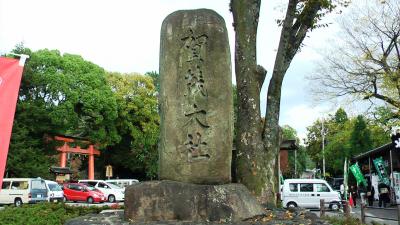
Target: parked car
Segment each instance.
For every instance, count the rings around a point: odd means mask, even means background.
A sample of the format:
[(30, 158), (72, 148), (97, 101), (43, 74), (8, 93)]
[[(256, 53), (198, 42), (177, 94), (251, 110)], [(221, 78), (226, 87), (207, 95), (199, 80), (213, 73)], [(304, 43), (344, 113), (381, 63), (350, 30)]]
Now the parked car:
[(64, 194), (62, 189), (60, 185), (56, 182), (48, 180), (45, 180), (45, 182), (48, 192), (48, 196), (47, 198), (49, 202), (62, 202), (64, 199)]
[(340, 194), (336, 191), (334, 191), (326, 181), (321, 179), (285, 179), (282, 189), (282, 202), (284, 207), (290, 208), (294, 207), (315, 208), (320, 208), (320, 199), (324, 199), (331, 209), (338, 210), (341, 206), (341, 199)]
[(107, 200), (104, 194), (99, 190), (93, 187), (78, 183), (65, 183), (63, 186), (64, 197), (64, 201), (73, 201), (75, 202), (80, 201), (84, 201), (90, 203), (101, 203), (106, 201)]
[(120, 187), (113, 184), (108, 183), (103, 180), (80, 180), (77, 182), (81, 183), (94, 187), (98, 189), (102, 192), (103, 192), (109, 202), (122, 201), (124, 201), (124, 189)]
[(47, 190), (44, 179), (38, 178), (4, 178), (2, 185), (2, 189), (0, 192), (0, 204), (13, 204), (16, 206), (20, 206), (24, 203), (33, 203), (47, 201)]
[(135, 179), (110, 179), (105, 181), (108, 183), (113, 184), (118, 186), (122, 188), (125, 188), (130, 185), (135, 184), (139, 182), (139, 180)]
[(334, 189), (332, 190), (340, 191), (340, 186), (343, 184), (344, 180), (343, 178), (330, 178), (328, 184), (329, 182), (330, 186)]

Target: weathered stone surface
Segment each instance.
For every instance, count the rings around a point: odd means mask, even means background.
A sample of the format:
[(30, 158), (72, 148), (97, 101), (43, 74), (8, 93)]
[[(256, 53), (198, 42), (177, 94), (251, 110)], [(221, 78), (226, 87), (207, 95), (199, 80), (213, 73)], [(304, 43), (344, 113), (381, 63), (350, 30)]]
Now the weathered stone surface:
[(160, 94), (161, 130), (159, 146), (160, 158), (160, 169), (159, 175), (160, 179), (202, 184), (218, 184), (229, 183), (231, 179), (232, 124), (232, 95), (230, 53), (227, 32), (223, 18), (213, 11), (206, 9), (185, 10), (172, 13), (163, 22), (161, 32), (160, 63), (160, 77), (161, 89)]
[(65, 225), (127, 225), (131, 224), (127, 221), (123, 221), (123, 211), (119, 210), (115, 210), (112, 212), (103, 213), (97, 214), (90, 214), (83, 216), (71, 219), (66, 221)]
[(171, 181), (152, 181), (129, 186), (125, 191), (125, 219), (129, 221), (190, 221), (194, 222), (209, 221), (227, 222), (232, 221), (240, 221), (260, 215), (265, 213), (262, 207), (258, 204), (256, 200), (243, 185), (239, 184), (211, 185), (200, 185)]
[(114, 210), (110, 212), (105, 212), (106, 210), (98, 214), (92, 214), (68, 220), (65, 225), (90, 225), (94, 224), (109, 225), (275, 225), (279, 224), (292, 225), (303, 225), (307, 224), (316, 225), (329, 225), (330, 223), (319, 218), (314, 213), (303, 210), (297, 210), (288, 214), (286, 210), (281, 210), (267, 211), (266, 215), (262, 216), (258, 216), (246, 221), (225, 222), (221, 221), (215, 222), (201, 221), (197, 222), (185, 221), (157, 221), (145, 222), (135, 221), (131, 220), (130, 222), (123, 219), (124, 212), (119, 210)]

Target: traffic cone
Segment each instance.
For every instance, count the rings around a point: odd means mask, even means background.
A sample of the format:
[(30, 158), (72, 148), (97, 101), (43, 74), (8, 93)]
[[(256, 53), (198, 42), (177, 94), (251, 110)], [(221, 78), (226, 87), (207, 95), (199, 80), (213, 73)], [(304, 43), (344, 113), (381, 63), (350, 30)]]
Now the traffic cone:
[(354, 207), (354, 203), (351, 193), (350, 194), (349, 201), (349, 205), (352, 207)]

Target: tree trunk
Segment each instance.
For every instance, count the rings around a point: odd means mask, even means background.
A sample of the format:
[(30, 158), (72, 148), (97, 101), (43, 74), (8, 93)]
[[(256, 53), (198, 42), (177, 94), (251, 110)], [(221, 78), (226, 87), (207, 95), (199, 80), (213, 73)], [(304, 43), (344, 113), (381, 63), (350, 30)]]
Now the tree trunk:
[(269, 83), (267, 97), (266, 118), (263, 131), (263, 140), (266, 146), (267, 172), (267, 184), (270, 188), (270, 195), (267, 197), (269, 202), (276, 201), (275, 197), (279, 190), (279, 176), (280, 174), (277, 163), (279, 155), (280, 145), (281, 139), (280, 134), (279, 119), (280, 111), (281, 89), (284, 76), (290, 64), (291, 60), (289, 56), (289, 50), (293, 48), (293, 45), (289, 45), (289, 41), (291, 36), (291, 30), (295, 14), (296, 0), (290, 0), (289, 2), (285, 20), (283, 23), (280, 40), (274, 66), (273, 74)]
[(262, 138), (262, 124), (260, 112), (260, 91), (267, 72), (261, 67), (257, 66), (256, 55), (256, 39), (260, 5), (260, 0), (253, 1), (243, 0), (232, 0), (231, 5), (234, 21), (234, 26), (236, 34), (235, 51), (235, 66), (238, 100), (237, 137), (237, 180), (245, 185), (254, 194), (258, 196), (263, 196), (269, 191), (266, 180), (265, 148)]
[(307, 1), (300, 14), (296, 16), (296, 11), (301, 1), (295, 0), (288, 0), (288, 6), (285, 18), (282, 25), (282, 30), (273, 72), (268, 89), (265, 121), (262, 125), (260, 111), (260, 91), (265, 78), (266, 72), (262, 67), (257, 65), (256, 54), (256, 38), (261, 0), (231, 0), (231, 10), (233, 14), (236, 38), (235, 47), (235, 59), (238, 100), (237, 135), (236, 139), (237, 149), (237, 175), (238, 181), (246, 185), (255, 195), (259, 196), (261, 200), (275, 206), (279, 183), (279, 166), (277, 162), (281, 140), (279, 121), (281, 93), (282, 82), (291, 62), (301, 45), (308, 31), (313, 25), (323, 2), (319, 1)]

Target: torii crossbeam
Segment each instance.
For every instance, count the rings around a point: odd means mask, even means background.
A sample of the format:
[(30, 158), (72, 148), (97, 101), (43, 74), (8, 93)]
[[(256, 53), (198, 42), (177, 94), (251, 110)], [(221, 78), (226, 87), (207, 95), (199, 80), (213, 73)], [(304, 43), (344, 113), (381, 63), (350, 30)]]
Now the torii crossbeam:
[(55, 136), (55, 140), (61, 141), (65, 142), (63, 146), (57, 148), (58, 151), (60, 151), (60, 167), (66, 167), (67, 155), (67, 153), (75, 153), (89, 156), (88, 175), (88, 179), (94, 179), (94, 155), (100, 155), (100, 151), (96, 149), (95, 149), (93, 144), (89, 144), (91, 142), (85, 141), (81, 141), (79, 142), (88, 143), (89, 145), (90, 146), (86, 149), (81, 148), (80, 146), (75, 147), (71, 147), (67, 144), (70, 143), (75, 142), (75, 139), (71, 138), (63, 137), (59, 136)]

